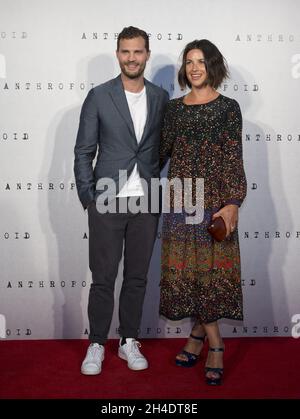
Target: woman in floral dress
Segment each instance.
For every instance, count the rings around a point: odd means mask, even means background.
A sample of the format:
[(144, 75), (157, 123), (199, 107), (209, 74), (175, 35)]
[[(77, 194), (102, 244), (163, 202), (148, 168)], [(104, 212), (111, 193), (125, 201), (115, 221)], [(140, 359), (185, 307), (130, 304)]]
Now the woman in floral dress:
[[(175, 210), (178, 196), (171, 187), (169, 214), (165, 212), (163, 218), (162, 249), (162, 264), (160, 314), (172, 320), (179, 320), (191, 316), (195, 321), (191, 334), (184, 348), (176, 357), (176, 365), (188, 367), (196, 365), (206, 336), (209, 344), (208, 356), (205, 367), (205, 376), (207, 384), (214, 385), (221, 384), (223, 369), (223, 356), (224, 346), (217, 322), (220, 318), (243, 320), (243, 314), (240, 268), (240, 257), (237, 226), (238, 220), (238, 210), (246, 195), (246, 180), (243, 166), (242, 149), (242, 117), (238, 102), (221, 94), (216, 91), (228, 74), (226, 61), (216, 46), (207, 40), (195, 40), (185, 47), (177, 80), (183, 90), (187, 86), (191, 89), (187, 95), (170, 101), (167, 106), (160, 149), (161, 169), (170, 157), (168, 180), (185, 178), (192, 178), (192, 203), (196, 203), (196, 179), (204, 178), (204, 217), (200, 223), (190, 225), (186, 222), (188, 214), (183, 205), (181, 213)], [(225, 240), (218, 242), (214, 240), (207, 230), (211, 220), (221, 215), (225, 223), (227, 235)]]

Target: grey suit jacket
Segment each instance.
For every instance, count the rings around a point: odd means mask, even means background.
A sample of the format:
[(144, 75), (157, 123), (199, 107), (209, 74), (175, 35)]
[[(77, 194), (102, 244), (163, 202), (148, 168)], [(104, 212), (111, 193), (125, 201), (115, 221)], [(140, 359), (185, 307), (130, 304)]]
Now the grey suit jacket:
[[(118, 193), (122, 185), (118, 182), (119, 170), (127, 170), (127, 177), (129, 177), (136, 163), (141, 177), (149, 184), (152, 178), (159, 178), (159, 146), (161, 131), (161, 125), (165, 107), (169, 97), (166, 91), (145, 79), (145, 84), (147, 96), (147, 118), (142, 138), (139, 144), (135, 135), (134, 128), (120, 74), (118, 77), (96, 87), (90, 90), (83, 104), (80, 117), (80, 122), (76, 141), (74, 171), (79, 198), (84, 208), (102, 192), (96, 190), (97, 181), (101, 178), (107, 177), (113, 179), (116, 183)], [(92, 165), (97, 154), (96, 165)]]

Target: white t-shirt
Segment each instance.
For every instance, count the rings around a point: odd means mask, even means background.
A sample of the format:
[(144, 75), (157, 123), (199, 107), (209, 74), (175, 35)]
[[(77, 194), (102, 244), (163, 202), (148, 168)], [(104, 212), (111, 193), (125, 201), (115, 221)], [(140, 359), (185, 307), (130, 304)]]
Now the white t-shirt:
[[(146, 89), (144, 85), (143, 91), (137, 93), (133, 93), (128, 91), (125, 91), (126, 96), (130, 112), (134, 127), (136, 138), (138, 143), (140, 142), (143, 134), (146, 122), (147, 116), (147, 104)], [(136, 196), (143, 196), (144, 194), (140, 178), (137, 167), (136, 163), (132, 172), (127, 181), (117, 196), (119, 197)]]

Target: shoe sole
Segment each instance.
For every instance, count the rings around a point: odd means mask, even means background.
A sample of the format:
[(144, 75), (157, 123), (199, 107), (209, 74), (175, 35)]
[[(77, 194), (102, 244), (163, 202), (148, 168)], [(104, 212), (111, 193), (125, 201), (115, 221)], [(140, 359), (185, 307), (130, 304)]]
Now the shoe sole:
[(193, 362), (195, 363), (190, 363), (183, 361), (182, 362), (179, 360), (175, 360), (176, 367), (177, 366), (185, 368), (190, 368), (194, 367), (197, 363), (199, 361)]
[(91, 372), (85, 371), (81, 369), (81, 374), (86, 375), (99, 375), (101, 372), (101, 368), (100, 370), (95, 372)]
[(128, 368), (135, 371), (144, 370), (148, 368), (148, 363), (146, 367), (133, 367), (129, 366), (126, 356), (125, 355), (124, 356), (122, 352), (118, 351), (118, 354), (119, 358), (125, 361), (127, 361), (127, 364)]

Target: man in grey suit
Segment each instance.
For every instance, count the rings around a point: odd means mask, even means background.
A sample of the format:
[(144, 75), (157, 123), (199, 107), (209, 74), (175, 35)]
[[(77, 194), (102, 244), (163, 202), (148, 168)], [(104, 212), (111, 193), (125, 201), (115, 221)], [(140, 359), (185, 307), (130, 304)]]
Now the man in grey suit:
[[(114, 287), (124, 244), (124, 264), (123, 279), (119, 302), (120, 339), (118, 353), (119, 357), (127, 362), (128, 367), (133, 370), (142, 370), (148, 367), (148, 362), (139, 349), (140, 343), (136, 340), (141, 318), (149, 265), (157, 232), (159, 214), (148, 211), (132, 211), (128, 201), (133, 200), (137, 203), (148, 196), (151, 178), (159, 178), (159, 160), (158, 153), (162, 118), (168, 97), (167, 92), (144, 79), (144, 70), (150, 55), (149, 40), (146, 32), (134, 27), (127, 27), (118, 35), (116, 55), (122, 72), (118, 77), (94, 88), (89, 92), (82, 107), (75, 149), (75, 159), (74, 170), (79, 199), (88, 212), (89, 232), (89, 264), (92, 275), (92, 282), (89, 295), (88, 312), (90, 326), (89, 345), (86, 356), (81, 367), (81, 373), (88, 375), (100, 374), (104, 353), (104, 348), (112, 319), (114, 304)], [(116, 194), (103, 202), (115, 202), (116, 211), (99, 211), (99, 204), (106, 191), (98, 183), (108, 178), (116, 185)], [(92, 163), (97, 153), (95, 168)]]

